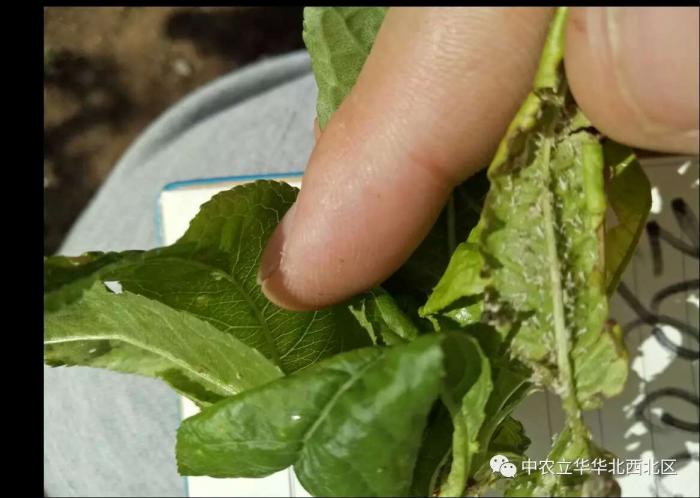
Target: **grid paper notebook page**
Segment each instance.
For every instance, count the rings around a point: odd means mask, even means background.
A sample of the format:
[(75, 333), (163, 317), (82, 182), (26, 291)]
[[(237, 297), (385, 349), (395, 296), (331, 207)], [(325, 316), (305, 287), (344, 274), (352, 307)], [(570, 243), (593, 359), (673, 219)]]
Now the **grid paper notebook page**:
[[(630, 358), (630, 373), (624, 392), (617, 397), (606, 401), (603, 409), (587, 412), (584, 417), (593, 434), (595, 441), (621, 459), (655, 461), (672, 458), (674, 475), (630, 474), (618, 477), (623, 496), (700, 496), (698, 481), (698, 423), (700, 416), (698, 397), (698, 198), (698, 159), (676, 158), (645, 159), (642, 163), (653, 187), (653, 202), (646, 229), (623, 277), (620, 289), (612, 298), (610, 315), (622, 325)], [(256, 178), (181, 181), (165, 188), (160, 196), (158, 214), (162, 244), (171, 244), (182, 235), (201, 204), (217, 193)], [(186, 478), (189, 496), (241, 497), (246, 496), (311, 496), (303, 489), (291, 468), (261, 479), (216, 479), (205, 477)], [(514, 414), (524, 425), (527, 435), (533, 440), (527, 455), (533, 460), (544, 459), (555, 435), (563, 426), (563, 416), (558, 399), (552, 395), (537, 393), (525, 400)], [(182, 397), (182, 419), (195, 414), (198, 408)], [(301, 176), (276, 178), (299, 187)]]

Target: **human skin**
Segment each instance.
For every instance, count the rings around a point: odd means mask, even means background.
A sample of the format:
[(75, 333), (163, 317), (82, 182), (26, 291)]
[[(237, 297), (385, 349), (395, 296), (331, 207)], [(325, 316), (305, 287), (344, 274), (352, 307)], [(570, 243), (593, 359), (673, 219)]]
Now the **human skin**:
[[(552, 8), (508, 8), (390, 8), (355, 86), (322, 132), (315, 130), (317, 141), (306, 169), (299, 197), (273, 234), (263, 254), (258, 279), (267, 298), (282, 307), (295, 310), (320, 309), (381, 283), (409, 257), (433, 225), (453, 187), (487, 165), (508, 125), (529, 90), (552, 13)], [(675, 153), (698, 154), (698, 8), (599, 8), (570, 8), (566, 33), (565, 68), (571, 91), (583, 112), (601, 132), (620, 142), (637, 147)]]

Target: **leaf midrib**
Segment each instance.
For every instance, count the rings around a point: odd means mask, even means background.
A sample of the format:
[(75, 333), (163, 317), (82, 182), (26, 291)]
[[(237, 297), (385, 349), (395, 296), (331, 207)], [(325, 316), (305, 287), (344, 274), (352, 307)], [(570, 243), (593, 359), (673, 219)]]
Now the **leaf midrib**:
[[(186, 259), (187, 262), (206, 270), (215, 272), (231, 283), (242, 296), (253, 312), (253, 314), (259, 323), (263, 336), (273, 358), (274, 363), (279, 367), (283, 369), (282, 358), (275, 342), (268, 324), (262, 311), (242, 285), (235, 277), (233, 273), (229, 273), (219, 268), (208, 265), (195, 260)], [(182, 258), (171, 258), (175, 260), (179, 260)]]
[(560, 394), (562, 405), (567, 416), (567, 421), (574, 434), (581, 434), (585, 430), (581, 418), (579, 405), (572, 373), (572, 361), (570, 356), (571, 340), (566, 324), (563, 300), (563, 294), (564, 290), (561, 283), (561, 263), (557, 249), (554, 227), (555, 221), (552, 209), (554, 195), (550, 186), (552, 181), (551, 160), (551, 153), (554, 146), (554, 139), (550, 136), (542, 139), (542, 148), (543, 152), (542, 161), (546, 175), (545, 182), (546, 187), (543, 205), (545, 244), (550, 263), (549, 270), (554, 333), (559, 381), (563, 389)]
[(556, 245), (556, 236), (554, 232), (554, 217), (552, 211), (553, 195), (549, 186), (551, 182), (550, 157), (553, 144), (551, 138), (543, 138), (542, 143), (543, 156), (542, 157), (543, 167), (546, 172), (546, 194), (543, 198), (542, 207), (544, 222), (545, 242), (549, 263), (549, 275), (555, 340), (560, 379), (568, 391), (570, 387), (571, 373), (568, 354), (570, 344), (565, 321), (561, 280), (561, 265)]
[(45, 345), (87, 341), (95, 341), (114, 340), (123, 342), (144, 350), (151, 352), (164, 358), (172, 363), (193, 374), (195, 377), (200, 378), (218, 387), (228, 394), (233, 395), (239, 393), (236, 389), (226, 384), (222, 383), (215, 378), (190, 366), (189, 363), (180, 360), (165, 350), (134, 339), (129, 336), (118, 334), (105, 334), (103, 335), (76, 335), (63, 337), (59, 339), (52, 339), (44, 340)]
[(302, 443), (305, 445), (328, 415), (338, 401), (366, 372), (370, 368), (378, 361), (385, 356), (383, 351), (380, 351), (375, 357), (371, 359), (348, 379), (341, 386), (324, 407), (317, 418), (301, 439)]

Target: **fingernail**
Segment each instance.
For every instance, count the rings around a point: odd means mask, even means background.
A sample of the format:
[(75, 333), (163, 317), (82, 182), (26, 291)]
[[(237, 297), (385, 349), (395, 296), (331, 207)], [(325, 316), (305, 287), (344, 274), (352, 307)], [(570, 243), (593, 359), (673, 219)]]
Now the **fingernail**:
[(655, 135), (672, 133), (687, 136), (697, 136), (698, 116), (697, 9), (628, 7), (606, 7), (605, 19), (615, 74), (622, 96), (642, 126)]
[(288, 210), (276, 228), (269, 240), (263, 253), (257, 276), (257, 282), (260, 286), (273, 274), (279, 269), (284, 250), (285, 244), (292, 229), (294, 214), (296, 210), (296, 201)]

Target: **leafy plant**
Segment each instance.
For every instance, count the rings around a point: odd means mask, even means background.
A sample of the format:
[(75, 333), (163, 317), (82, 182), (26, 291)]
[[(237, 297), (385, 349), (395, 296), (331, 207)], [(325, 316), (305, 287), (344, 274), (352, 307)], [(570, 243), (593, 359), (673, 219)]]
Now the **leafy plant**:
[[(648, 182), (630, 150), (601, 137), (582, 114), (568, 90), (562, 64), (566, 9), (559, 8), (552, 22), (533, 88), (509, 128), (488, 170), (460, 185), (423, 244), (384, 285), (324, 311), (301, 313), (280, 309), (265, 299), (255, 280), (260, 254), (269, 236), (296, 196), (296, 190), (283, 183), (260, 181), (220, 193), (204, 204), (181, 239), (171, 246), (150, 250), (45, 259), (45, 362), (50, 365), (83, 365), (160, 378), (200, 406), (202, 412), (184, 421), (178, 431), (176, 454), (181, 474), (220, 477), (261, 477), (293, 465), (303, 486), (314, 495), (475, 495), (495, 487), (512, 496), (615, 494), (617, 487), (612, 479), (588, 473), (565, 476), (535, 472), (509, 479), (491, 473), (488, 460), (497, 452), (516, 462), (523, 460), (530, 442), (512, 412), (527, 395), (541, 389), (559, 395), (567, 420), (551, 450), (550, 459), (611, 458), (594, 443), (581, 415), (622, 390), (629, 365), (619, 328), (607, 319), (608, 296), (614, 289), (638, 239), (650, 205)], [(381, 24), (386, 8), (306, 8), (303, 32), (319, 87), (318, 114), (322, 128), (352, 88)], [(608, 205), (615, 211), (619, 224), (605, 223)]]

